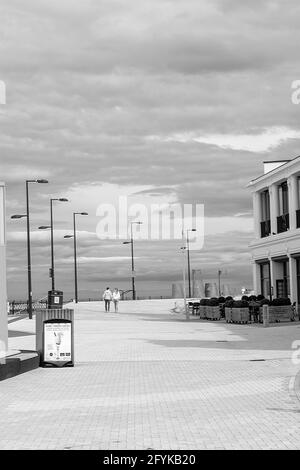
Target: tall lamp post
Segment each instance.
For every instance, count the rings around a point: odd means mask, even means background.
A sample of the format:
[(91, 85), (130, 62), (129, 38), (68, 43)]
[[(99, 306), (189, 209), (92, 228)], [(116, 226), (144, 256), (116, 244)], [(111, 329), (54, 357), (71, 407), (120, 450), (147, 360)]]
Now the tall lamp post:
[(218, 284), (219, 298), (221, 295), (221, 277), (222, 271), (220, 270), (218, 270)]
[(41, 184), (48, 183), (48, 180), (42, 179), (38, 179), (36, 180), (26, 180), (26, 214), (19, 215), (19, 214), (11, 216), (12, 219), (18, 219), (26, 217), (27, 221), (27, 261), (28, 283), (28, 311), (29, 319), (32, 319), (32, 287), (31, 264), (31, 257), (30, 234), (30, 219), (29, 196), (29, 183), (37, 183)]
[(140, 225), (143, 223), (139, 221), (134, 221), (130, 223), (131, 225), (131, 240), (129, 241), (123, 242), (123, 244), (131, 244), (131, 256), (132, 274), (132, 299), (135, 300), (136, 300), (135, 280), (134, 269), (134, 252), (133, 245), (134, 243), (133, 238), (133, 234), (132, 225), (135, 224)]
[(191, 281), (190, 264), (190, 257), (189, 242), (189, 238), (188, 233), (190, 232), (194, 232), (197, 230), (195, 229), (188, 229), (186, 230), (187, 246), (187, 251), (188, 269), (188, 278), (189, 294), (189, 298), (193, 297), (192, 296), (191, 291)]
[(38, 228), (42, 230), (50, 228), (51, 230), (51, 290), (54, 291), (55, 289), (55, 278), (54, 257), (54, 239), (53, 218), (53, 201), (65, 202), (69, 202), (67, 198), (51, 198), (50, 201), (50, 226), (41, 226)]
[(78, 288), (77, 269), (77, 256), (76, 237), (76, 215), (88, 216), (87, 215), (89, 214), (86, 212), (74, 212), (73, 215), (73, 235), (65, 235), (64, 238), (66, 239), (73, 238), (74, 240), (74, 272), (75, 292), (75, 303), (78, 303)]

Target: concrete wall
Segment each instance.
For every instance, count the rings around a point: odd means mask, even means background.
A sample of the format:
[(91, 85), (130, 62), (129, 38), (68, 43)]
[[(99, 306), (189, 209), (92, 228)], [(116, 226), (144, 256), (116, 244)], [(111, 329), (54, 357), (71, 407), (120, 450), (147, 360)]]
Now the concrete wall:
[(6, 258), (5, 247), (6, 243), (5, 226), (5, 188), (4, 183), (0, 183), (0, 357), (4, 356), (7, 349), (8, 336), (7, 323), (7, 302), (6, 279)]

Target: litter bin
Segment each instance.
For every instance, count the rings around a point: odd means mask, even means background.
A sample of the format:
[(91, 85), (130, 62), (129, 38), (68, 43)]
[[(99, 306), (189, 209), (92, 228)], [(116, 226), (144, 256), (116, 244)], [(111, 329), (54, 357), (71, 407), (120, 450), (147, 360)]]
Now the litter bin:
[(63, 307), (63, 293), (62, 291), (54, 290), (50, 290), (52, 291), (48, 291), (48, 309), (58, 309)]
[(40, 358), (40, 366), (45, 367), (49, 366), (56, 367), (74, 367), (74, 311), (71, 309), (51, 309), (45, 309), (36, 311), (36, 350), (38, 351)]

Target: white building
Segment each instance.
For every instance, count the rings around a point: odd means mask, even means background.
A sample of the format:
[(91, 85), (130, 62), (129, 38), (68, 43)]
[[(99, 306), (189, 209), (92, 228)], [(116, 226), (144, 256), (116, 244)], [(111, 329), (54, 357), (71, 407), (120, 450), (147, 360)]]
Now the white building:
[(0, 182), (0, 358), (6, 356), (8, 336), (7, 313), (7, 305), (6, 282), (6, 259), (5, 246), (6, 242), (5, 229), (5, 184)]
[(255, 237), (250, 246), (252, 256), (254, 288), (256, 294), (262, 294), (266, 297), (290, 297), (291, 301), (300, 304), (300, 156), (292, 160), (264, 162), (264, 174), (249, 183), (247, 187), (252, 191), (253, 198)]

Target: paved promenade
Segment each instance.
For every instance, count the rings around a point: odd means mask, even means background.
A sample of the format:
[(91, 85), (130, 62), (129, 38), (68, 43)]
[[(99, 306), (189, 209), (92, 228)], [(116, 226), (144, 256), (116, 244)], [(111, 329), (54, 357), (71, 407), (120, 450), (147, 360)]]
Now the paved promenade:
[[(121, 303), (119, 314), (103, 312), (103, 302), (83, 303), (77, 306), (75, 314), (75, 367), (62, 369), (40, 369), (0, 382), (0, 449), (300, 449), (300, 403), (294, 390), (293, 380), (300, 368), (291, 361), (291, 345), (294, 340), (300, 340), (300, 323), (293, 323), (269, 327), (238, 325), (195, 320), (186, 323), (182, 315), (170, 312), (174, 301), (138, 301)], [(35, 349), (34, 320), (24, 319), (9, 323), (10, 337), (9, 347), (16, 349)]]

